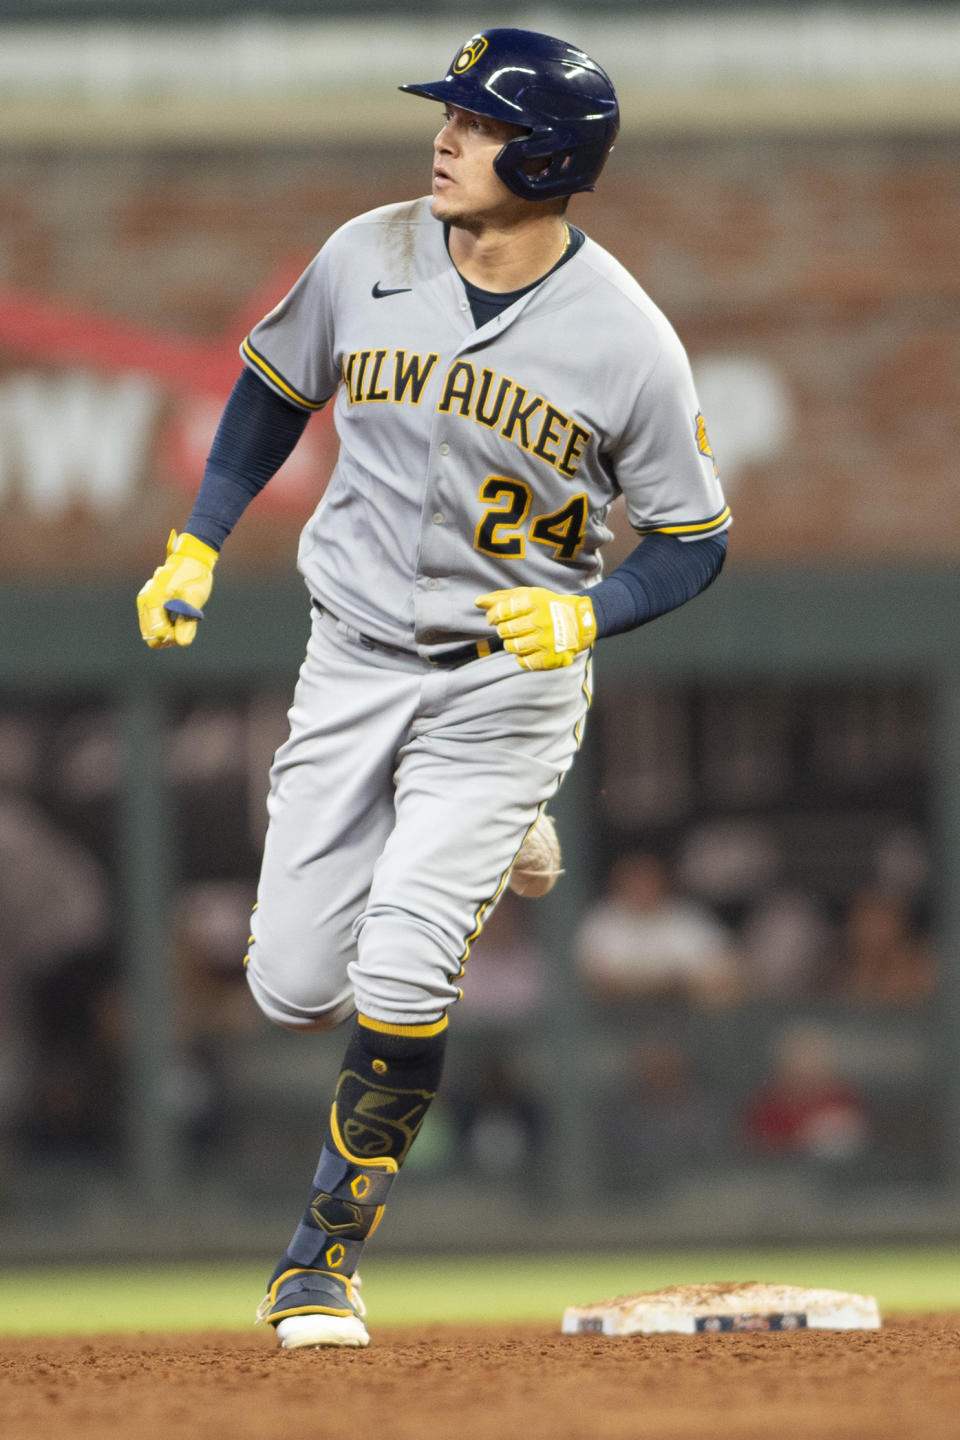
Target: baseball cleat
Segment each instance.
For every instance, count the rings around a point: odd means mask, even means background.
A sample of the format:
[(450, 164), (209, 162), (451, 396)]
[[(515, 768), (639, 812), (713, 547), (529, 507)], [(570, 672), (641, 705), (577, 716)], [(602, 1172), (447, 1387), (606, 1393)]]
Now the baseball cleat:
[(364, 1323), (365, 1307), (359, 1292), (360, 1278), (335, 1275), (331, 1272), (307, 1269), (286, 1270), (274, 1283), (257, 1310), (257, 1322), (274, 1324), (281, 1348), (336, 1347), (362, 1348), (369, 1345), (370, 1338)]

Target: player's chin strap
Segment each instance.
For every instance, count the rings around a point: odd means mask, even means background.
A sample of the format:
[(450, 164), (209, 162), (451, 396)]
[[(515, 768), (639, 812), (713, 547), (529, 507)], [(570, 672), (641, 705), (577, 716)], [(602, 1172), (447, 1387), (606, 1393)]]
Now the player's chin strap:
[(447, 1018), (421, 1025), (396, 1025), (360, 1016), (344, 1059), (326, 1136), (313, 1182), (312, 1198), (273, 1279), (292, 1269), (324, 1270), (347, 1278), (355, 1272), (363, 1246), (378, 1225), (394, 1180), (421, 1126), (439, 1085), (446, 1041)]

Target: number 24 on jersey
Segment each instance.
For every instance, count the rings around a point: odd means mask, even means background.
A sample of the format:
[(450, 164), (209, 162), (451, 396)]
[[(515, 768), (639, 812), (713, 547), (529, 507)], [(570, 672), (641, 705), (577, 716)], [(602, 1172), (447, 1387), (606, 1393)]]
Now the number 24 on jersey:
[(533, 499), (531, 488), (519, 479), (490, 474), (481, 485), (477, 497), (488, 505), (476, 528), (474, 544), (477, 550), (503, 558), (518, 559), (524, 556), (527, 539), (553, 549), (553, 558), (558, 561), (569, 561), (575, 559), (583, 543), (588, 512), (586, 494), (577, 494), (558, 510), (528, 519)]

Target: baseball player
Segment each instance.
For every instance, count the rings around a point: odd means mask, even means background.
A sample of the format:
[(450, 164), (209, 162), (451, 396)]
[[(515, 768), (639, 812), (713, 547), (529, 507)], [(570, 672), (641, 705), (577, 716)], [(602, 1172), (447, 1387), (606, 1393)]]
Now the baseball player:
[[(430, 196), (361, 214), (332, 235), (287, 296), (242, 341), (244, 368), (227, 404), (188, 523), (137, 598), (142, 635), (153, 648), (192, 643), (223, 542), (249, 502), (289, 455), (313, 412), (332, 403), (341, 449), (328, 490), (303, 532), (298, 557), (312, 606), (312, 631), (289, 715), (291, 732), (272, 764), (268, 828), (247, 964), (249, 987), (267, 1017), (294, 1030), (326, 1030), (353, 1021), (307, 1206), (258, 1311), (285, 1347), (368, 1344), (356, 1267), (439, 1084), (450, 1008), (469, 981), (469, 951), (507, 882), (518, 853), (575, 757), (589, 701), (591, 649), (598, 639), (642, 625), (698, 594), (720, 572), (730, 520), (684, 350), (668, 322), (627, 271), (565, 218), (569, 195), (594, 189), (620, 123), (614, 87), (602, 68), (573, 45), (535, 32), (497, 27), (469, 38), (439, 81), (400, 88), (438, 103)], [(600, 576), (608, 506), (621, 493), (639, 545), (607, 579)]]

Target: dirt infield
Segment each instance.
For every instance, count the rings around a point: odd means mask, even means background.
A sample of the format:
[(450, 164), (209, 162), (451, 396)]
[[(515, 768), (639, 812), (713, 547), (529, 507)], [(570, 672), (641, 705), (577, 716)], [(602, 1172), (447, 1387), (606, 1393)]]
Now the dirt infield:
[(79, 1339), (8, 1339), (0, 1343), (0, 1432), (5, 1440), (42, 1440), (57, 1434), (80, 1440), (127, 1436), (135, 1440), (251, 1440), (255, 1437), (374, 1437), (378, 1440), (701, 1440), (930, 1440), (960, 1437), (960, 1313), (887, 1319), (880, 1332), (701, 1335), (619, 1339), (562, 1336), (548, 1326), (512, 1326), (508, 1329), (443, 1327), (376, 1332), (368, 1352), (276, 1351), (270, 1332), (110, 1336)]

